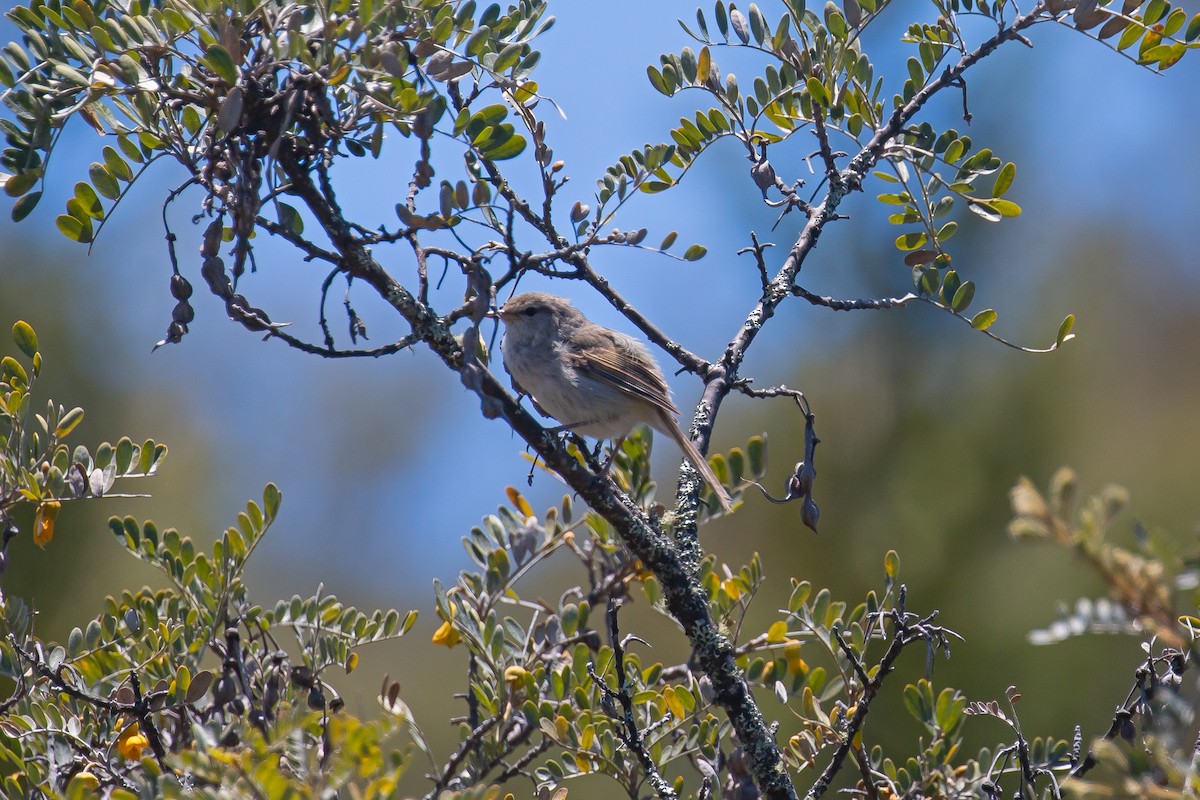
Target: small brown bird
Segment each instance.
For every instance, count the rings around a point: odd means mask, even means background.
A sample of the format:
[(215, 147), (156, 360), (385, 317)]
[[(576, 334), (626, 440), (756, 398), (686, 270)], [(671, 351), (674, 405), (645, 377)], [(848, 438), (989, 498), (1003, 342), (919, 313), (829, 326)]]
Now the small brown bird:
[(560, 421), (565, 429), (599, 439), (621, 440), (638, 424), (644, 423), (672, 437), (716, 495), (725, 512), (731, 509), (731, 498), (707, 462), (675, 420), (679, 412), (670, 399), (668, 385), (652, 355), (641, 341), (591, 322), (566, 299), (546, 293), (532, 292), (514, 296), (498, 311), (507, 331), (502, 344), (505, 366), (518, 390), (530, 395), (539, 409)]

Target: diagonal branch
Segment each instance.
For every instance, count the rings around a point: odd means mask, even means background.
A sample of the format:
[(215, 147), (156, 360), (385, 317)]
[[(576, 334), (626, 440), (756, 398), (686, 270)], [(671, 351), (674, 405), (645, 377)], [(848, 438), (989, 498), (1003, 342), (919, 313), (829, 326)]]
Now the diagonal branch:
[[(677, 551), (674, 543), (647, 514), (620, 491), (607, 475), (594, 473), (576, 460), (557, 436), (546, 429), (507, 392), (496, 376), (476, 362), (467, 384), (480, 396), (485, 416), (502, 416), (517, 434), (528, 443), (548, 468), (556, 472), (592, 509), (611, 524), (629, 548), (659, 580), (668, 612), (681, 624), (692, 646), (698, 667), (712, 680), (715, 701), (724, 709), (753, 764), (756, 782), (770, 800), (794, 800), (797, 796), (771, 732), (736, 663), (734, 646), (712, 618), (706, 592), (695, 578), (697, 565)], [(346, 270), (369, 285), (407, 321), (413, 330), (450, 369), (466, 377), (468, 356), (446, 320), (424, 304), (371, 257), (367, 247), (346, 222), (331, 193), (318, 190), (304, 166), (284, 146), (279, 161), (292, 184), (293, 193), (304, 200), (343, 259)]]

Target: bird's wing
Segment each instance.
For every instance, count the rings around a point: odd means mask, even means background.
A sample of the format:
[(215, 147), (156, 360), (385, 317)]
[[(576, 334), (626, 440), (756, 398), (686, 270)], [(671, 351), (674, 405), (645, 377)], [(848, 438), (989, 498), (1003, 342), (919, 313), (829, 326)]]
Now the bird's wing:
[(615, 333), (611, 338), (612, 347), (589, 347), (585, 352), (577, 350), (572, 354), (577, 368), (595, 379), (608, 384), (619, 390), (644, 399), (673, 416), (678, 415), (678, 410), (670, 400), (668, 387), (663, 377), (650, 356), (641, 345)]

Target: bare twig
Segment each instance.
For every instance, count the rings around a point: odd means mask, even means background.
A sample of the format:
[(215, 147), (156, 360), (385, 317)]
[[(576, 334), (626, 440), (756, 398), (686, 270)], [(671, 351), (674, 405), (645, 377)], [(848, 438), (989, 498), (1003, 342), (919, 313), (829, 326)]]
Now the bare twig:
[(635, 719), (633, 699), (626, 682), (625, 653), (618, 626), (618, 611), (622, 601), (610, 597), (607, 606), (607, 621), (611, 646), (614, 652), (617, 686), (614, 690), (589, 665), (589, 673), (595, 681), (602, 695), (602, 704), (615, 706), (614, 700), (621, 704), (621, 725), (616, 731), (619, 739), (634, 755), (658, 796), (664, 800), (675, 800), (679, 796), (663, 777), (646, 748), (641, 731)]

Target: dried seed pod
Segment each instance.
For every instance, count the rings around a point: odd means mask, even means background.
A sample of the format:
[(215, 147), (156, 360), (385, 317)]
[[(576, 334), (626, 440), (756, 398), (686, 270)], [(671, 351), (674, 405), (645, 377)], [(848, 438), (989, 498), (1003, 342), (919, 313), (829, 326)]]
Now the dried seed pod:
[(192, 295), (193, 289), (189, 281), (179, 273), (175, 273), (171, 276), (170, 283), (170, 290), (172, 295), (176, 300), (183, 301), (188, 300)]

